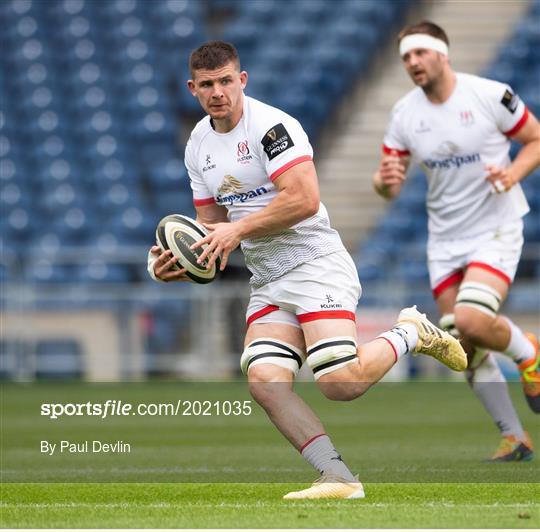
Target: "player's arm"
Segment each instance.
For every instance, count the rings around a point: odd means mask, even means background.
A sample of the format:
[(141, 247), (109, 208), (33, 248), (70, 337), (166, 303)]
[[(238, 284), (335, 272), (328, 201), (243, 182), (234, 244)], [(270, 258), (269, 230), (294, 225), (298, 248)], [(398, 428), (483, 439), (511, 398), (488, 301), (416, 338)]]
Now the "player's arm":
[(375, 190), (378, 194), (386, 199), (394, 199), (400, 192), (405, 179), (409, 164), (409, 157), (404, 156), (400, 156), (396, 150), (391, 150), (389, 154), (383, 153), (379, 166), (373, 177), (373, 185)]
[(239, 244), (242, 240), (270, 235), (284, 230), (318, 213), (320, 202), (318, 182), (315, 167), (312, 161), (303, 161), (286, 170), (273, 181), (278, 193), (266, 207), (235, 222), (231, 223), (205, 224), (212, 233), (191, 247), (195, 248), (207, 243), (209, 244), (199, 258), (200, 263), (210, 254), (208, 269), (212, 266), (217, 257), (221, 255), (221, 270), (225, 268), (229, 255)]
[(522, 144), (522, 146), (513, 162), (506, 168), (501, 168), (494, 165), (485, 165), (488, 172), (486, 179), (493, 183), (494, 187), (497, 192), (502, 192), (507, 191), (533, 171), (540, 165), (540, 125), (537, 119), (532, 113), (528, 112), (528, 116), (525, 123), (515, 135), (511, 135), (512, 139)]
[(226, 207), (212, 203), (213, 204), (200, 205), (196, 205), (196, 221), (202, 224), (215, 224), (225, 222), (227, 222), (227, 211)]
[(280, 175), (273, 181), (278, 191), (277, 195), (265, 208), (242, 219), (237, 222), (240, 233), (241, 239), (262, 237), (276, 233), (288, 228), (314, 215), (318, 212), (320, 204), (320, 198), (318, 180), (314, 164), (311, 160), (297, 164)]

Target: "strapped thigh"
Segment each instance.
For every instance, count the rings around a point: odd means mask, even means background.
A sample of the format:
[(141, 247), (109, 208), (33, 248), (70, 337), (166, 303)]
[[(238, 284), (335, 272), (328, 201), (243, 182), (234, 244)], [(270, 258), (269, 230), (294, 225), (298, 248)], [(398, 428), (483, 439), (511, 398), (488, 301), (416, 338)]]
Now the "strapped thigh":
[(315, 343), (307, 349), (307, 362), (312, 370), (316, 380), (324, 375), (337, 370), (357, 360), (357, 345), (356, 341), (353, 337), (345, 336), (340, 337), (326, 338)]
[(477, 310), (492, 317), (496, 317), (502, 302), (501, 296), (497, 290), (486, 284), (480, 282), (470, 281), (462, 283), (459, 289), (456, 300), (455, 307), (469, 307)]
[(241, 368), (243, 373), (247, 375), (250, 368), (259, 364), (272, 364), (290, 370), (296, 376), (303, 362), (303, 352), (298, 348), (281, 340), (270, 338), (258, 338), (247, 345), (245, 348), (241, 358)]

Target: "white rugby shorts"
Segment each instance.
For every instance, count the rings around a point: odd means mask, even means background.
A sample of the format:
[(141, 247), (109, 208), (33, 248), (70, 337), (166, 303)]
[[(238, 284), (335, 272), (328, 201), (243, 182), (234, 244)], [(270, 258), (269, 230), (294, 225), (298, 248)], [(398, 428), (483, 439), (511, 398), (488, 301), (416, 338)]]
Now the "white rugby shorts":
[(482, 268), (497, 275), (509, 284), (513, 281), (520, 258), (523, 244), (523, 221), (520, 219), (500, 227), (469, 238), (459, 239), (443, 239), (430, 236), (427, 247), (428, 265), (430, 281), (434, 297), (436, 298), (449, 287), (456, 283), (460, 283), (464, 276), (464, 270), (471, 266)]
[(339, 251), (300, 265), (285, 274), (276, 280), (258, 288), (252, 288), (250, 299), (246, 314), (247, 324), (258, 323), (282, 323), (300, 327), (301, 323), (322, 319), (349, 319), (354, 321), (357, 306), (361, 293), (361, 288), (355, 264), (347, 251)]

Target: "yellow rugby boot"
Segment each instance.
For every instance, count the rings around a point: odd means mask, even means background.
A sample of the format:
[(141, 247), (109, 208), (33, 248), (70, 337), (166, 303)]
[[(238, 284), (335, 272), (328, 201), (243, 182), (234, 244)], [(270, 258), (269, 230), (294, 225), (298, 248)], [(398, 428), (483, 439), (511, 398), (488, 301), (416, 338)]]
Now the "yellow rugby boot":
[(421, 313), (419, 313), (415, 306), (403, 309), (400, 313), (398, 319), (398, 325), (401, 323), (410, 323), (414, 325), (418, 332), (419, 340), (414, 352), (431, 356), (439, 361), (451, 369), (457, 371), (464, 371), (467, 367), (467, 356), (458, 340), (452, 336), (447, 332), (440, 329), (434, 325), (427, 319), (426, 315)]
[(288, 500), (311, 499), (356, 499), (365, 497), (363, 486), (359, 481), (355, 482), (348, 481), (341, 477), (334, 475), (328, 474), (322, 476), (313, 483), (311, 487), (303, 490), (286, 494), (283, 498)]

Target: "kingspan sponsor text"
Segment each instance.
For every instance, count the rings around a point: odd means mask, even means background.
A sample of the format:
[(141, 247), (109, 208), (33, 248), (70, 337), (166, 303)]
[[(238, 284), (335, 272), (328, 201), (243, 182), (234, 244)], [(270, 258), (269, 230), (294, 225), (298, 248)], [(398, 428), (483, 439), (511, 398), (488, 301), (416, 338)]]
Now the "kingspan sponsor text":
[(237, 193), (224, 196), (218, 195), (216, 199), (217, 203), (222, 204), (232, 204), (236, 202), (242, 203), (250, 199), (254, 198), (263, 194), (268, 193), (268, 190), (263, 186), (257, 188), (244, 193)]
[(480, 161), (480, 154), (478, 153), (468, 155), (456, 155), (443, 159), (425, 159), (422, 161), (425, 166), (430, 169), (439, 168), (446, 168), (454, 167), (458, 168), (464, 164), (468, 164), (475, 163)]

